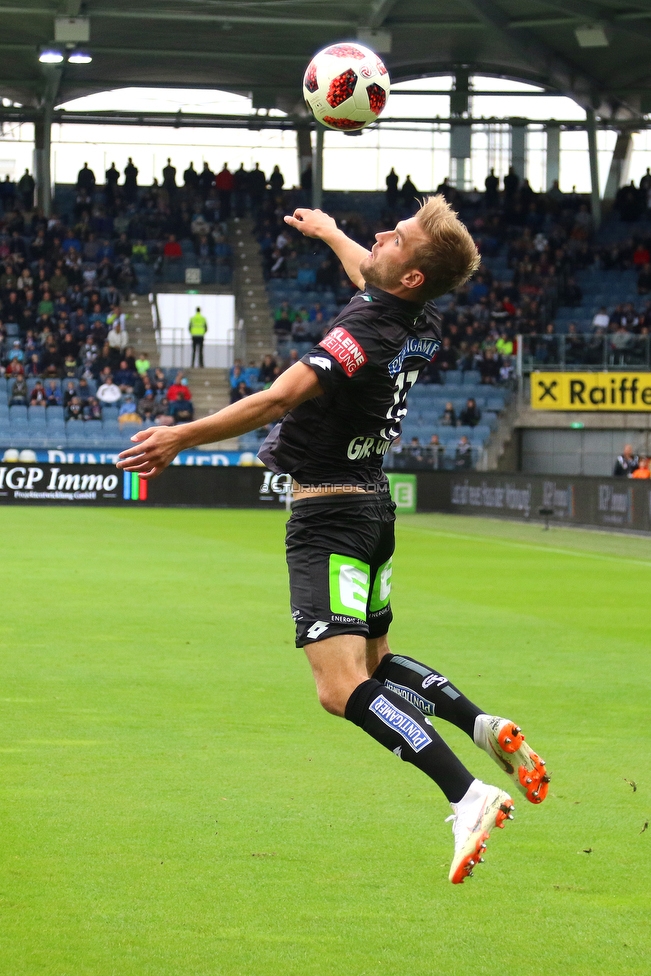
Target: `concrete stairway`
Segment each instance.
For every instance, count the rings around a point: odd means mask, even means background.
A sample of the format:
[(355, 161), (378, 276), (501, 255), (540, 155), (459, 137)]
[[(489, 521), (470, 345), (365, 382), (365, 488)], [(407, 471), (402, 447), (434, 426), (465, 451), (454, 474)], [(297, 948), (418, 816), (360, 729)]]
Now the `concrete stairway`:
[(195, 410), (195, 417), (198, 419), (214, 413), (229, 403), (230, 390), (228, 370), (216, 368), (192, 368), (183, 371), (188, 380), (188, 384), (192, 393)]
[[(204, 368), (183, 369), (192, 393), (196, 419), (202, 418), (218, 411), (229, 403), (230, 391), (228, 369)], [(123, 308), (128, 314), (127, 326), (129, 333), (129, 339), (137, 354), (145, 350), (152, 365), (158, 365), (159, 358), (150, 305), (148, 296), (139, 296), (124, 304)], [(238, 450), (237, 438), (209, 445), (213, 450)]]
[(517, 446), (514, 436), (519, 407), (519, 400), (516, 394), (499, 417), (498, 424), (485, 446), (482, 458), (476, 470), (489, 471), (513, 471), (517, 469)]
[[(236, 307), (236, 318), (241, 326), (237, 331), (235, 356), (243, 359), (247, 364), (252, 361), (259, 367), (264, 355), (274, 352), (275, 346), (272, 315), (269, 307), (262, 269), (259, 247), (253, 231), (253, 221), (247, 218), (230, 221), (229, 237), (234, 253), (234, 274), (233, 283)], [(192, 393), (196, 420), (214, 413), (230, 403), (229, 370), (213, 368), (193, 368), (183, 370)], [(158, 365), (159, 359), (148, 296), (138, 296), (124, 308), (129, 314), (128, 325), (131, 343), (138, 353), (143, 350), (147, 352), (152, 365)], [(238, 451), (238, 439), (204, 445), (204, 449)]]
[(231, 221), (230, 238), (234, 253), (234, 283), (237, 315), (243, 326), (243, 336), (237, 352), (247, 365), (252, 362), (259, 366), (264, 355), (275, 352), (272, 314), (269, 305), (263, 274), (259, 246), (254, 234), (253, 220), (248, 218)]
[[(217, 412), (230, 402), (230, 386), (228, 369), (212, 368), (191, 368), (183, 371), (188, 380), (188, 384), (191, 391), (195, 410), (195, 419), (199, 419)], [(237, 437), (201, 446), (203, 450), (234, 451), (239, 450)]]
[(127, 328), (129, 336), (129, 344), (135, 349), (136, 355), (143, 351), (147, 353), (152, 366), (159, 365), (159, 358), (149, 298), (147, 295), (140, 295), (122, 304), (123, 311), (127, 313)]

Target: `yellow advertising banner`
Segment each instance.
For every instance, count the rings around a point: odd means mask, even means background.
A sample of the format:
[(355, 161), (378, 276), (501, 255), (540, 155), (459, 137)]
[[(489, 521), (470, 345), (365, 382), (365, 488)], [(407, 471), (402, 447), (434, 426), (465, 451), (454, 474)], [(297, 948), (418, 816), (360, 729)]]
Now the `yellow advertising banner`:
[(540, 410), (651, 412), (651, 372), (532, 372), (531, 377), (531, 408)]

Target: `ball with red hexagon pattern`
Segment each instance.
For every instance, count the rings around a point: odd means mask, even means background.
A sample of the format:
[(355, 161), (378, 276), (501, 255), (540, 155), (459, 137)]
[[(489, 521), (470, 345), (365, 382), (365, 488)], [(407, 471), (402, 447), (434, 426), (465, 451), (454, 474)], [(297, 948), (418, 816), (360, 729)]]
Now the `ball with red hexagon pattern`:
[(377, 54), (368, 48), (355, 42), (346, 42), (328, 46), (316, 54), (308, 66), (304, 76), (303, 89), (305, 101), (317, 121), (330, 128), (341, 131), (353, 131), (361, 129), (375, 121), (385, 107), (389, 93), (390, 79), (386, 66)]

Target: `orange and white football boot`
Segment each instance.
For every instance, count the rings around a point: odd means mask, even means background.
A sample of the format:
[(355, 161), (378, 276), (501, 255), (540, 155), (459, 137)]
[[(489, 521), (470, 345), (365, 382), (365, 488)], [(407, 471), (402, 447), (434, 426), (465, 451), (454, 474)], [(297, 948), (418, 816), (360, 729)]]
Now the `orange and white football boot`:
[(482, 713), (475, 721), (474, 732), (475, 744), (486, 751), (512, 780), (529, 801), (535, 804), (541, 803), (547, 795), (550, 776), (546, 769), (545, 762), (527, 744), (519, 726), (507, 719)]
[(445, 822), (451, 821), (455, 844), (455, 850), (449, 874), (449, 881), (454, 884), (462, 884), (467, 877), (473, 877), (473, 868), (484, 860), (483, 855), (491, 832), (494, 827), (503, 828), (507, 820), (513, 819), (514, 806), (511, 797), (504, 791), (475, 779), (462, 799), (457, 804), (451, 803), (453, 813)]

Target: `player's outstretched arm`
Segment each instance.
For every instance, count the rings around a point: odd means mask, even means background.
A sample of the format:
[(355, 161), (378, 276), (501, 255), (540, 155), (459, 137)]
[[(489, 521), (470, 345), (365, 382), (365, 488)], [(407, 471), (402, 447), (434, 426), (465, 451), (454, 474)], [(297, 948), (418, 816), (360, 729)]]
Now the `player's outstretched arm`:
[(323, 393), (315, 372), (308, 366), (300, 362), (295, 364), (278, 378), (269, 389), (252, 395), (226, 407), (214, 415), (186, 424), (175, 427), (152, 427), (136, 433), (132, 438), (136, 445), (120, 453), (117, 467), (137, 472), (144, 478), (153, 478), (162, 473), (180, 451), (204, 444), (237, 436), (259, 428), (279, 419), (299, 404)]
[(319, 209), (313, 210), (298, 207), (293, 214), (284, 217), (285, 222), (306, 236), (320, 239), (330, 246), (342, 263), (349, 278), (360, 289), (364, 288), (364, 279), (359, 270), (361, 261), (371, 253), (365, 248), (349, 238), (338, 228), (334, 219)]

